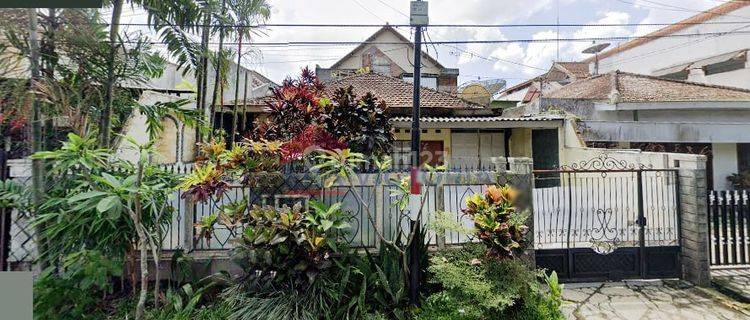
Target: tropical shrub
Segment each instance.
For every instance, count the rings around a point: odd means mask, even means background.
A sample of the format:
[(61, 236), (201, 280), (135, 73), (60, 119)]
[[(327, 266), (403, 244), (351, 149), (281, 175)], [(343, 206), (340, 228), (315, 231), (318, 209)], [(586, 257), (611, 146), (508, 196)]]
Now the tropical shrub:
[(727, 179), (731, 184), (734, 189), (750, 189), (750, 170), (746, 170), (739, 173), (733, 174), (727, 177)]
[(287, 78), (280, 87), (274, 89), (275, 100), (269, 104), (269, 117), (257, 122), (251, 138), (255, 140), (287, 141), (285, 161), (298, 160), (316, 149), (330, 150), (347, 148), (353, 151), (380, 156), (389, 152), (393, 138), (392, 128), (386, 114), (388, 107), (369, 92), (360, 98), (354, 95), (352, 87), (336, 90), (332, 97), (326, 97), (324, 86), (313, 72), (305, 68), (298, 79)]
[(435, 255), (430, 262), (431, 282), (442, 288), (427, 298), (421, 310), (415, 314), (417, 319), (462, 319), (466, 320), (503, 319), (564, 319), (558, 308), (561, 299), (558, 295), (547, 293), (551, 290), (542, 288), (539, 281), (543, 279), (548, 279), (551, 287), (559, 289), (556, 283), (556, 275), (552, 278), (546, 278), (542, 272), (530, 270), (523, 262), (513, 259), (499, 259), (486, 255), (484, 246), (476, 245), (468, 245), (463, 248), (446, 250)]
[(524, 224), (529, 214), (519, 213), (516, 209), (517, 191), (511, 187), (507, 186), (490, 186), (484, 194), (475, 194), (467, 199), (467, 207), (463, 212), (473, 219), (477, 236), (487, 247), (488, 255), (499, 258), (511, 258), (519, 251), (524, 249), (526, 234), (529, 228)]
[(349, 217), (340, 208), (340, 203), (329, 206), (311, 200), (309, 210), (304, 210), (300, 203), (291, 208), (255, 207), (249, 210), (246, 217), (241, 219), (245, 221), (243, 235), (237, 240), (238, 246), (233, 250), (232, 257), (243, 269), (253, 277), (287, 286), (302, 288), (314, 281), (316, 276), (324, 270), (331, 267), (333, 255), (337, 254), (346, 232), (350, 227), (347, 221)]
[(393, 140), (392, 129), (387, 113), (387, 107), (385, 103), (377, 99), (373, 94), (368, 92), (363, 96), (358, 98), (353, 92), (353, 87), (349, 86), (348, 88), (340, 88), (335, 91), (331, 99), (332, 103), (324, 107), (326, 111), (322, 116), (323, 126), (334, 136), (347, 143), (349, 148), (353, 151), (376, 156), (382, 156), (388, 154), (391, 148)]
[(51, 267), (43, 271), (34, 284), (34, 319), (99, 319), (103, 317), (102, 302), (102, 297), (111, 294), (113, 289), (111, 277), (121, 276), (122, 270), (122, 264), (109, 259), (100, 252), (93, 250), (84, 250), (69, 255), (63, 258), (59, 270), (55, 267)]

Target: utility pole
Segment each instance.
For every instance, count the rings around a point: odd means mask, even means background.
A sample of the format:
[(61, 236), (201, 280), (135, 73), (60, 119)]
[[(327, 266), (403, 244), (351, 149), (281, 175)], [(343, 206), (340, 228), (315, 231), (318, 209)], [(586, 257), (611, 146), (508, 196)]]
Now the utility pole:
[[(411, 138), (411, 165), (410, 180), (411, 184), (409, 202), (411, 228), (414, 233), (414, 237), (418, 237), (420, 233), (421, 220), (419, 216), (421, 208), (421, 188), (419, 178), (420, 156), (420, 99), (421, 77), (421, 38), (422, 26), (428, 25), (428, 3), (420, 0), (410, 2), (410, 24), (415, 27), (414, 63), (413, 78), (413, 98), (412, 115)], [(412, 305), (417, 305), (419, 302), (419, 285), (420, 279), (419, 248), (422, 244), (412, 240), (409, 249), (409, 297)]]

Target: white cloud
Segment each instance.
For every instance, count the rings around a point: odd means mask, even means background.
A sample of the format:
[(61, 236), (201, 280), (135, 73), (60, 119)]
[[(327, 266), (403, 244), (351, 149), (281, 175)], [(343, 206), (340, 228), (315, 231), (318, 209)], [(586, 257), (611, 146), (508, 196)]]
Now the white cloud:
[[(632, 34), (628, 27), (620, 26), (612, 27), (610, 26), (606, 27), (594, 26), (600, 24), (627, 24), (630, 20), (630, 16), (628, 13), (616, 11), (608, 11), (600, 14), (600, 19), (590, 22), (591, 26), (586, 26), (577, 30), (572, 34), (571, 38), (598, 38), (613, 37), (628, 36)], [(571, 42), (566, 44), (565, 58), (571, 60), (579, 60), (587, 57), (581, 52), (588, 47), (593, 43), (587, 42)], [(598, 41), (601, 43), (606, 41)]]

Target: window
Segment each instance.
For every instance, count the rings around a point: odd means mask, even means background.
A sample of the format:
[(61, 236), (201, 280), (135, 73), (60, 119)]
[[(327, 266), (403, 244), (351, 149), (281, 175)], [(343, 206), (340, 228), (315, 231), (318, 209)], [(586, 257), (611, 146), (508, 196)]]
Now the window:
[[(437, 90), (438, 86), (437, 85), (437, 79), (436, 77), (426, 76), (422, 76), (421, 79), (420, 85), (423, 87), (429, 88)], [(404, 75), (403, 80), (410, 83), (413, 83), (413, 76), (405, 76)]]

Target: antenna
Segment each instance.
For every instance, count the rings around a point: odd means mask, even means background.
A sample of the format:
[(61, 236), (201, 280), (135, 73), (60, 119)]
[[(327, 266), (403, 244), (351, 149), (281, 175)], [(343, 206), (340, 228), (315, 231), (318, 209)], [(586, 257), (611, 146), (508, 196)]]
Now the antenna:
[(559, 0), (557, 0), (556, 3), (557, 14), (556, 19), (556, 61), (559, 62), (560, 60), (559, 51), (560, 53), (560, 42), (559, 44), (560, 36), (560, 7)]
[(597, 44), (594, 42), (591, 46), (582, 51), (582, 53), (589, 54), (594, 54), (595, 56), (595, 63), (593, 75), (598, 75), (599, 71), (599, 66), (598, 53), (602, 51), (606, 48), (610, 46), (610, 43), (605, 43)]

